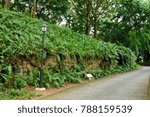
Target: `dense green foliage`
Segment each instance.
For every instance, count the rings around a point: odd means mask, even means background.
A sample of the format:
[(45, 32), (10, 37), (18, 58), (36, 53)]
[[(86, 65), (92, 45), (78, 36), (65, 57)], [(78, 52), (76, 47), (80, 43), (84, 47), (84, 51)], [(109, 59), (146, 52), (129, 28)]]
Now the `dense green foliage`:
[(67, 26), (71, 28), (73, 30), (77, 32), (89, 35), (91, 35), (98, 39), (102, 39), (109, 42), (116, 43), (123, 45), (130, 48), (137, 56), (137, 57), (141, 56), (144, 60), (149, 60), (150, 52), (150, 37), (149, 33), (150, 27), (149, 23), (150, 19), (150, 1), (148, 0), (140, 1), (142, 0), (71, 0), (73, 4), (73, 6), (72, 4), (73, 10), (71, 8), (67, 21)]
[[(117, 73), (117, 69), (120, 69), (120, 72), (124, 70), (117, 67), (121, 66), (128, 69), (126, 71), (136, 67), (136, 63), (135, 62), (136, 58), (130, 49), (118, 45), (96, 40), (88, 36), (79, 34), (72, 31), (66, 28), (53, 25), (47, 23), (48, 27), (45, 37), (44, 60), (44, 87), (58, 87), (62, 86), (67, 83), (78, 83), (84, 78), (86, 73), (92, 73), (96, 77), (96, 71), (92, 71), (97, 68), (91, 68), (87, 69), (89, 65), (87, 62), (96, 60), (101, 62), (97, 63), (99, 69), (97, 69), (97, 74), (102, 71), (102, 74), (97, 77), (107, 75), (107, 71), (109, 71), (108, 75), (112, 73)], [(0, 91), (5, 91), (14, 89), (21, 89), (27, 86), (32, 86), (37, 87), (38, 85), (39, 74), (38, 69), (40, 65), (41, 51), (41, 35), (42, 37), (41, 26), (43, 22), (37, 19), (30, 18), (26, 15), (1, 10), (0, 13), (0, 75)], [(66, 63), (70, 61), (75, 61), (72, 65), (70, 62), (68, 66)], [(19, 95), (17, 91), (12, 91)], [(11, 95), (10, 91), (7, 93)], [(56, 63), (53, 66), (52, 63)]]
[[(34, 1), (35, 1), (36, 5), (35, 6), (36, 16), (40, 19), (44, 19), (42, 20), (48, 21), (52, 23), (58, 23), (62, 21), (62, 15), (63, 17), (66, 13), (70, 4), (69, 4), (68, 0), (14, 0), (10, 0), (11, 2), (10, 7), (9, 9), (14, 11), (19, 12), (30, 14), (32, 14), (33, 10), (32, 12), (34, 5)], [(4, 7), (5, 7), (5, 0), (1, 0), (3, 1), (0, 1), (1, 6)]]
[[(1, 41), (0, 39), (1, 44), (0, 49), (2, 50), (1, 57), (1, 63), (13, 61), (14, 57), (17, 57), (22, 55), (24, 57), (31, 57), (31, 55), (34, 55), (38, 60), (40, 56), (41, 40), (41, 34), (42, 36), (41, 27), (41, 23), (43, 23), (39, 20), (30, 18), (25, 15), (18, 14), (13, 12), (9, 13), (5, 11), (1, 11), (0, 14), (0, 19), (1, 17), (0, 24), (1, 22), (0, 28), (1, 32), (0, 37)], [(48, 25), (48, 29), (46, 33), (45, 48), (45, 58), (46, 56), (46, 51), (48, 55), (49, 54), (54, 54), (59, 53), (64, 55), (65, 56), (70, 56), (79, 55), (80, 58), (86, 57), (99, 58), (103, 58), (105, 54), (107, 59), (111, 58), (112, 61), (118, 58), (117, 54), (121, 54), (121, 55), (125, 54), (128, 58), (132, 58), (129, 56), (132, 56), (132, 52), (128, 49), (124, 48), (125, 47), (114, 45), (116, 44), (104, 43), (103, 41), (99, 41), (95, 40), (92, 38), (85, 35), (81, 35), (71, 31), (71, 30), (62, 27), (61, 29), (60, 27), (53, 25)], [(132, 57), (134, 61), (134, 59), (136, 57)]]
[(14, 99), (12, 100), (19, 99), (29, 99), (34, 96), (34, 93), (28, 90), (22, 89), (12, 89), (2, 92), (0, 92), (0, 100), (4, 99), (7, 100)]
[[(35, 5), (35, 12), (37, 18), (42, 19), (51, 23), (59, 25), (62, 24), (67, 27), (68, 27), (74, 31), (83, 34), (90, 35), (100, 40), (104, 40), (107, 42), (116, 43), (122, 45), (131, 49), (135, 54), (139, 58), (143, 58), (144, 61), (149, 61), (150, 57), (150, 34), (149, 36), (150, 28), (150, 0), (62, 0), (42, 0), (44, 1), (37, 0), (11, 0), (10, 10), (16, 11), (19, 13), (32, 14), (32, 9)], [(5, 7), (5, 0), (1, 0), (0, 6)], [(34, 6), (34, 1), (36, 2)]]

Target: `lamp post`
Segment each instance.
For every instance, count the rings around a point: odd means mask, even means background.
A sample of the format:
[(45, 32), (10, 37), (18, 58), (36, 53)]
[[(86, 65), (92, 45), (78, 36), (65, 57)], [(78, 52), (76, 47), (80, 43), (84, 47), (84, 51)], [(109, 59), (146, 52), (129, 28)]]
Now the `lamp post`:
[[(104, 64), (106, 62), (106, 54), (107, 56), (106, 52), (107, 46), (105, 41), (104, 43)], [(104, 69), (106, 69), (106, 66), (104, 65)]]
[(104, 43), (104, 47), (105, 55), (105, 60), (106, 58), (106, 52), (107, 46), (105, 41)]
[(40, 77), (39, 84), (39, 88), (36, 88), (36, 90), (45, 90), (45, 88), (43, 86), (43, 76), (44, 78), (43, 69), (43, 61), (44, 57), (43, 59), (44, 49), (44, 39), (45, 33), (47, 29), (47, 25), (45, 24), (43, 24), (42, 27), (42, 48), (41, 59), (40, 72)]

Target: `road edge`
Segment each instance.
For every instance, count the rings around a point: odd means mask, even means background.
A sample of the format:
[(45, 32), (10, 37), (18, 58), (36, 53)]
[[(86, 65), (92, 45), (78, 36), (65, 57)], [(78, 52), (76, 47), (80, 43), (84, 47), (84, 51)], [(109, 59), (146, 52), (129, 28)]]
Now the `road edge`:
[(84, 80), (80, 82), (81, 83), (74, 85), (76, 86), (66, 87), (62, 90), (59, 90), (53, 93), (49, 93), (46, 95), (41, 96), (34, 98), (30, 99), (33, 100), (43, 100), (45, 97), (54, 95), (58, 93), (62, 92), (69, 89), (80, 86), (81, 85), (87, 84), (95, 81), (100, 80), (107, 78), (112, 78), (112, 77), (124, 74), (131, 72), (134, 72), (139, 70), (143, 67), (142, 66), (138, 67), (138, 68), (131, 71), (128, 71), (120, 73), (116, 73), (111, 75), (105, 76), (101, 78), (98, 79), (94, 78), (91, 80)]
[(149, 75), (149, 79), (148, 90), (148, 98), (150, 101), (150, 77)]

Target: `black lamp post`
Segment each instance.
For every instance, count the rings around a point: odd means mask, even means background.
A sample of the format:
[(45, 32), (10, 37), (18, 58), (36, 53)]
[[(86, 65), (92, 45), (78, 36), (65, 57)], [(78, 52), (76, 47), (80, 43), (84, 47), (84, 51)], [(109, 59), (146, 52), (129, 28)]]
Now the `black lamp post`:
[[(106, 42), (104, 42), (104, 62), (106, 62), (106, 57), (107, 59), (106, 55), (107, 55), (106, 51), (107, 47)], [(104, 69), (106, 69), (106, 66), (104, 64)]]
[(41, 88), (46, 89), (44, 88), (43, 87), (43, 76), (44, 78), (43, 69), (43, 61), (44, 57), (43, 59), (44, 49), (44, 39), (45, 33), (47, 29), (47, 25), (45, 24), (43, 24), (42, 27), (42, 47), (41, 60), (40, 71), (40, 75), (39, 88)]
[(105, 57), (106, 60), (106, 53), (107, 45), (106, 44), (108, 43), (104, 42), (104, 45)]

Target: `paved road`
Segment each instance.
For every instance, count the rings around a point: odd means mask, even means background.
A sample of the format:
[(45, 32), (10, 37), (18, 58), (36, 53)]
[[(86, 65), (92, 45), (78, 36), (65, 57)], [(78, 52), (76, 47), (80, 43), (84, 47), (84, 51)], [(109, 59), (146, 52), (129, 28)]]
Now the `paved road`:
[(55, 100), (81, 100), (79, 99), (86, 100), (127, 100), (145, 100), (147, 99), (148, 87), (148, 80), (150, 76), (150, 67), (143, 67), (139, 69), (139, 70), (110, 77), (101, 79), (96, 81), (81, 85), (80, 86), (68, 89), (53, 95), (45, 97), (44, 99)]

